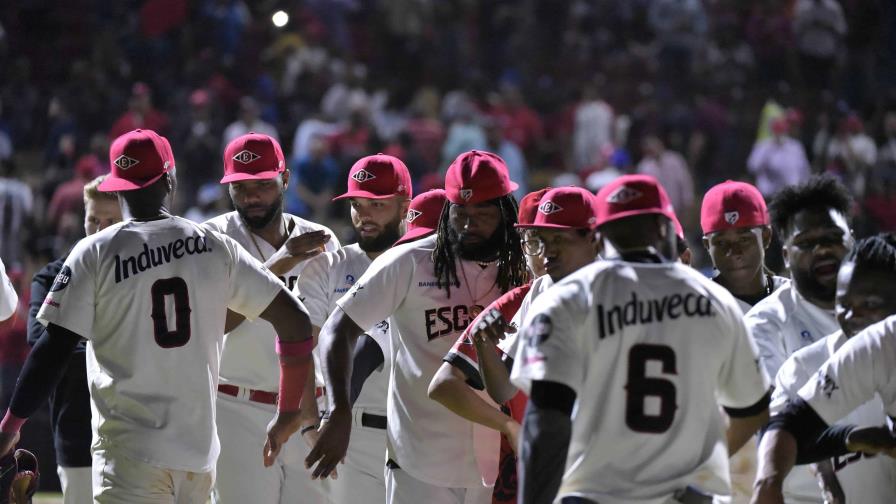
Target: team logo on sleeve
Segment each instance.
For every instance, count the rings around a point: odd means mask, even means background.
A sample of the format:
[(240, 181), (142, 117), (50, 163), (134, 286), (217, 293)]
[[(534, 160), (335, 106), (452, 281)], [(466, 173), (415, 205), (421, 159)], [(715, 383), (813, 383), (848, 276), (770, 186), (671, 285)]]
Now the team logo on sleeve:
[(244, 149), (233, 156), (233, 160), (240, 163), (244, 164), (248, 164), (260, 158), (261, 156), (253, 152)]
[(72, 275), (71, 269), (67, 266), (64, 265), (60, 271), (55, 278), (53, 283), (50, 289), (50, 292), (55, 292), (60, 291), (64, 289), (69, 285)]
[(356, 283), (352, 288), (350, 291), (351, 295), (353, 299), (358, 293), (359, 295), (360, 291), (364, 289), (363, 285), (359, 283)]
[(730, 225), (734, 225), (739, 219), (739, 212), (737, 211), (733, 211), (729, 212), (725, 212), (724, 214), (724, 218), (726, 222)]
[(533, 320), (527, 331), (526, 338), (528, 346), (534, 348), (546, 342), (549, 338), (553, 328), (551, 318), (547, 315), (543, 314), (539, 314)]
[(414, 209), (409, 209), (406, 216), (406, 221), (408, 222), (412, 222), (423, 213), (419, 211)]
[(369, 172), (363, 169), (362, 169), (351, 175), (351, 178), (360, 183), (375, 179), (376, 176)]
[(112, 162), (120, 169), (125, 171), (139, 163), (140, 161), (132, 158), (125, 155), (121, 155)]
[(833, 393), (840, 388), (832, 378), (826, 373), (822, 370), (819, 370), (817, 377), (818, 385), (826, 397), (826, 398), (830, 399)]

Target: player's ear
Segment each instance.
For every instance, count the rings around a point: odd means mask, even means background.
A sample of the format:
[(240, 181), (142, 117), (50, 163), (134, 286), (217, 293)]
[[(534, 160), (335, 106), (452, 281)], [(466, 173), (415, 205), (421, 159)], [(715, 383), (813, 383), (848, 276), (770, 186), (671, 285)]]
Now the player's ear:
[(290, 175), (290, 171), (288, 169), (281, 172), (280, 176), (282, 183), (282, 189), (285, 190), (288, 188)]
[(763, 249), (767, 250), (771, 242), (772, 236), (772, 231), (770, 226), (763, 226), (761, 229), (761, 234)]

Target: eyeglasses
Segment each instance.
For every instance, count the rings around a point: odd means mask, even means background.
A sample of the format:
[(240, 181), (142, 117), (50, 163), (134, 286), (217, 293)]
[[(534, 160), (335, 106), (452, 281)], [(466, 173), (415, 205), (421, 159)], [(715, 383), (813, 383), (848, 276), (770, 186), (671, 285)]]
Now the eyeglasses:
[(525, 254), (531, 256), (537, 256), (543, 253), (545, 246), (544, 242), (540, 239), (536, 238), (525, 240), (522, 243), (522, 247)]

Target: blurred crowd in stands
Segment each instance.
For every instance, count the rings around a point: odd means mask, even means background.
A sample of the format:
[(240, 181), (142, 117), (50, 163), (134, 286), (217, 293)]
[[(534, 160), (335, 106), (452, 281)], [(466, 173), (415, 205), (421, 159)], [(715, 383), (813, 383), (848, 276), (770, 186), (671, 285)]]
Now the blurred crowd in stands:
[[(620, 173), (641, 172), (656, 175), (670, 193), (693, 248), (697, 265), (706, 267), (697, 220), (701, 197), (707, 187), (727, 179), (752, 181), (767, 196), (816, 172), (829, 172), (842, 179), (855, 194), (854, 226), (859, 237), (880, 230), (896, 230), (896, 4), (886, 0), (345, 0), (125, 0), (110, 2), (95, 0), (22, 0), (0, 3), (0, 253), (25, 299), (33, 269), (62, 254), (83, 234), (81, 190), (85, 182), (108, 170), (108, 145), (115, 136), (139, 127), (157, 130), (172, 140), (180, 186), (175, 211), (199, 221), (226, 211), (230, 202), (220, 183), (223, 145), (250, 130), (278, 137), (288, 155), (291, 187), (285, 202), (288, 211), (350, 234), (343, 207), (329, 199), (340, 192), (350, 165), (364, 155), (381, 152), (402, 158), (412, 171), (416, 192), (440, 185), (449, 160), (467, 149), (487, 149), (504, 157), (521, 194), (538, 187), (577, 184), (596, 190)], [(290, 17), (285, 26), (274, 26), (271, 15), (280, 9)], [(4, 340), (25, 342), (24, 328)], [(18, 358), (9, 348), (3, 358)]]

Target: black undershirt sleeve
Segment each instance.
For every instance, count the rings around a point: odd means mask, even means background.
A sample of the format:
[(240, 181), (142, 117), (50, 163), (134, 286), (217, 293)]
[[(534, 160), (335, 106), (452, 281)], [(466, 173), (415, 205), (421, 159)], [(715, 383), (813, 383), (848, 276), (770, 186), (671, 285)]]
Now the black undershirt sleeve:
[(521, 504), (549, 504), (553, 502), (559, 489), (571, 436), (572, 421), (570, 417), (576, 397), (575, 392), (567, 386), (556, 382), (544, 381), (534, 381), (532, 385), (524, 420), (520, 453), (519, 494)]
[(847, 436), (856, 427), (852, 425), (842, 425), (828, 426), (824, 421), (803, 399), (798, 398), (789, 400), (785, 409), (771, 418), (763, 433), (772, 430), (784, 430), (791, 434), (796, 441), (798, 450), (796, 464), (801, 465), (813, 463), (848, 453), (846, 445)]
[(362, 334), (358, 339), (353, 352), (353, 365), (351, 377), (350, 392), (350, 404), (354, 404), (361, 392), (364, 384), (368, 377), (380, 367), (384, 362), (384, 355), (379, 345), (373, 338), (366, 334)]
[(81, 336), (75, 333), (54, 324), (50, 324), (34, 345), (24, 365), (11, 400), (9, 409), (12, 414), (20, 418), (28, 418), (41, 406), (45, 403), (64, 373), (73, 351), (81, 340)]

